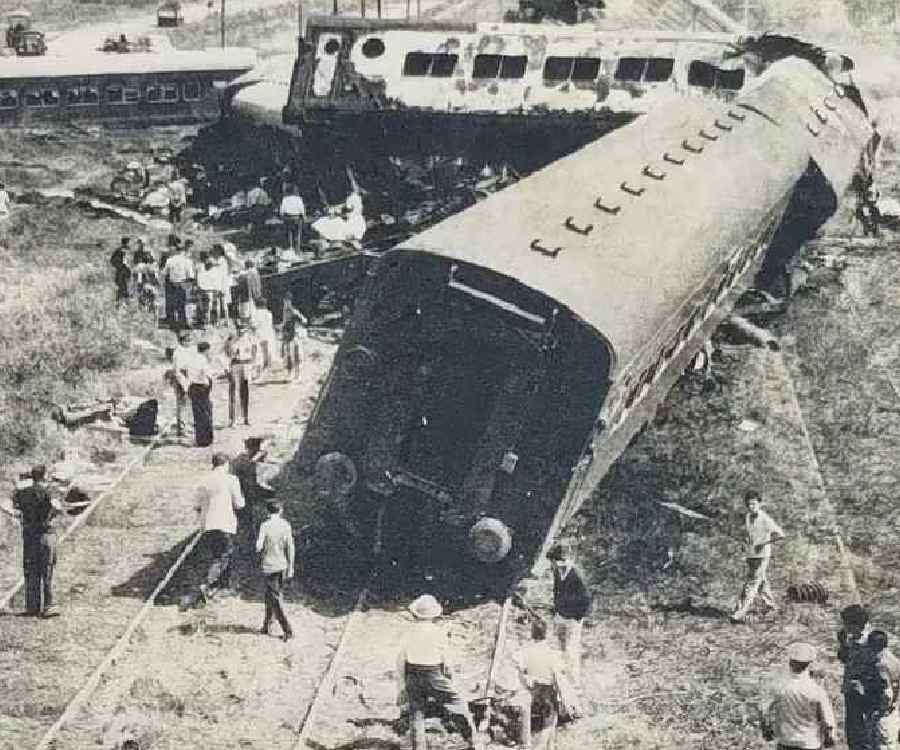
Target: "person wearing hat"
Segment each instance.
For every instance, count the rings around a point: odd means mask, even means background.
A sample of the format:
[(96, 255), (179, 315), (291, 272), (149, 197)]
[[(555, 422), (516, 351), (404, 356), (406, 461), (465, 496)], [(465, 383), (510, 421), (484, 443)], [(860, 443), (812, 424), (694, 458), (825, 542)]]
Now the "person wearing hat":
[(208, 601), (229, 576), (237, 525), (236, 511), (244, 507), (245, 503), (238, 480), (229, 471), (229, 458), (225, 453), (217, 452), (212, 456), (212, 471), (197, 489), (195, 509), (201, 517), (201, 525), (205, 541), (212, 555), (212, 561), (208, 570), (206, 582), (200, 586), (201, 597)]
[[(542, 749), (550, 746), (550, 738), (556, 727), (559, 715), (559, 704), (558, 687), (563, 679), (563, 665), (558, 652), (551, 648), (546, 639), (547, 633), (547, 626), (543, 620), (537, 619), (532, 621), (531, 632), (532, 641), (521, 649), (513, 658), (526, 691), (521, 697), (521, 744), (527, 748)], [(537, 729), (532, 738), (532, 724), (537, 724)]]
[(227, 338), (225, 345), (225, 351), (229, 366), (229, 411), (230, 427), (234, 427), (236, 416), (236, 398), (240, 398), (240, 407), (245, 425), (249, 425), (249, 391), (253, 368), (257, 355), (257, 345), (246, 319), (241, 318), (237, 321), (236, 332)]
[(839, 646), (837, 656), (844, 666), (841, 690), (844, 696), (845, 711), (844, 728), (849, 750), (870, 750), (870, 697), (866, 695), (866, 686), (870, 685), (875, 671), (875, 659), (868, 643), (870, 628), (868, 611), (858, 603), (846, 607), (841, 611), (842, 627), (837, 636)]
[(832, 747), (834, 743), (835, 717), (831, 702), (822, 686), (815, 682), (809, 672), (809, 666), (817, 659), (814, 647), (805, 643), (794, 643), (786, 650), (790, 673), (787, 679), (776, 690), (763, 722), (763, 735), (765, 739), (776, 742), (778, 750), (815, 750)]
[(282, 502), (274, 497), (265, 501), (269, 516), (261, 525), (256, 542), (256, 550), (260, 555), (260, 563), (265, 582), (265, 613), (261, 634), (268, 635), (273, 616), (278, 622), (282, 630), (282, 640), (287, 641), (293, 637), (292, 629), (284, 612), (282, 589), (284, 582), (294, 576), (295, 549), (292, 529), (290, 523), (282, 516)]
[(777, 605), (773, 597), (768, 581), (768, 574), (772, 545), (785, 538), (785, 532), (764, 510), (761, 496), (755, 491), (750, 491), (745, 494), (744, 500), (747, 510), (745, 517), (745, 524), (747, 544), (746, 553), (747, 568), (745, 580), (737, 606), (731, 617), (731, 621), (736, 623), (744, 621), (758, 594), (769, 610), (777, 610)]
[(46, 468), (42, 465), (35, 465), (30, 472), (31, 484), (17, 489), (12, 496), (12, 513), (21, 523), (23, 542), (23, 573), (25, 581), (26, 611), (28, 615), (49, 617), (55, 614), (53, 610), (52, 582), (54, 569), (57, 561), (57, 541), (53, 526), (53, 518), (63, 512), (62, 504), (50, 495), (46, 478)]
[(473, 719), (466, 703), (454, 688), (450, 680), (444, 647), (448, 638), (435, 621), (442, 615), (442, 607), (432, 595), (424, 594), (411, 603), (408, 608), (415, 621), (406, 636), (404, 645), (398, 655), (398, 706), (408, 701), (410, 716), (411, 734), (413, 750), (425, 750), (425, 708), (428, 698), (434, 698), (447, 711), (460, 728), (462, 734), (471, 747), (475, 747), (476, 731)]
[(288, 247), (299, 252), (301, 245), (303, 224), (306, 218), (306, 214), (304, 202), (295, 184), (288, 184), (285, 189), (279, 208), (279, 213), (286, 229), (286, 236)]
[(591, 599), (583, 573), (573, 562), (570, 549), (563, 545), (555, 545), (547, 554), (547, 558), (552, 564), (553, 586), (553, 605), (560, 647), (566, 659), (572, 678), (576, 683), (580, 682), (581, 672), (581, 646), (583, 623), (591, 604)]
[(212, 445), (214, 436), (213, 407), (211, 397), (211, 390), (215, 378), (221, 370), (221, 367), (217, 368), (210, 358), (210, 342), (204, 341), (198, 343), (196, 352), (188, 359), (186, 366), (187, 394), (191, 401), (195, 438), (195, 442), (198, 447), (207, 447)]

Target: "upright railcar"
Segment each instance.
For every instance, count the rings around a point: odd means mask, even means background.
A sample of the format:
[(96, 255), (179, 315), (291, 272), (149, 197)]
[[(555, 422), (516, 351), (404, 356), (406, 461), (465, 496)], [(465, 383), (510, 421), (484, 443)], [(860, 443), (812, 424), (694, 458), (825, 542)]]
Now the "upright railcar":
[(401, 563), (453, 582), (509, 583), (528, 569), (548, 528), (574, 513), (657, 406), (750, 282), (803, 176), (815, 171), (823, 200), (832, 202), (847, 189), (873, 134), (867, 117), (842, 89), (807, 62), (793, 59), (777, 63), (734, 101), (690, 100), (662, 107), (394, 248), (378, 264), (345, 336), (302, 443), (281, 479), (301, 516), (343, 525), (363, 544), (380, 528), (384, 549)]
[(86, 120), (158, 123), (186, 122), (215, 119), (221, 112), (220, 92), (228, 82), (250, 70), (256, 63), (256, 53), (250, 49), (233, 48), (213, 51), (169, 51), (165, 53), (90, 53), (71, 58), (45, 56), (38, 58), (0, 58), (0, 125), (25, 125), (49, 121)]

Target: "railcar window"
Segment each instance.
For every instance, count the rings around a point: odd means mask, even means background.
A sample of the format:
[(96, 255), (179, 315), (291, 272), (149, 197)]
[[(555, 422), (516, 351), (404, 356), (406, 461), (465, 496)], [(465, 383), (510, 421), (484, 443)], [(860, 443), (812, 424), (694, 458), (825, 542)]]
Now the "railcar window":
[(67, 106), (73, 106), (96, 105), (99, 101), (99, 93), (97, 89), (93, 87), (81, 86), (67, 88), (65, 95), (65, 101)]
[(614, 77), (616, 80), (625, 81), (640, 81), (643, 76), (647, 61), (646, 58), (622, 57), (618, 61)]
[(642, 79), (649, 82), (663, 82), (670, 79), (674, 70), (674, 59), (670, 58), (650, 58), (647, 63), (647, 66)]
[(575, 58), (570, 78), (574, 81), (595, 81), (599, 75), (602, 61), (597, 58)]
[(340, 43), (335, 39), (331, 39), (324, 45), (324, 52), (329, 55), (335, 54), (340, 48)]
[(490, 79), (494, 78), (509, 79), (516, 79), (524, 77), (527, 65), (527, 56), (497, 55), (477, 55), (474, 60), (472, 76), (475, 79)]
[(182, 93), (184, 101), (195, 101), (201, 99), (201, 86), (199, 82), (188, 82), (183, 85)]
[(716, 81), (716, 67), (706, 62), (694, 60), (690, 63), (688, 71), (688, 84), (705, 88), (713, 88)]
[(458, 55), (454, 54), (434, 54), (430, 75), (434, 77), (449, 77), (453, 75), (458, 61)]
[(403, 68), (403, 75), (408, 76), (426, 76), (430, 70), (433, 56), (425, 53), (417, 52), (411, 52), (406, 55)]
[(122, 104), (124, 101), (123, 87), (119, 86), (108, 86), (106, 89), (106, 101), (110, 104)]
[(728, 70), (719, 69), (717, 73), (716, 82), (716, 87), (721, 89), (730, 90), (738, 90), (742, 88), (744, 84), (746, 72), (744, 68), (736, 68), (738, 69)]
[(454, 73), (458, 60), (458, 54), (431, 54), (419, 52), (412, 52), (407, 54), (404, 62), (403, 75), (410, 76), (450, 77)]
[(26, 90), (24, 96), (24, 102), (27, 107), (51, 107), (59, 104), (60, 99), (58, 90), (54, 88), (48, 88), (44, 89), (34, 89)]
[(7, 90), (0, 90), (0, 109), (10, 109), (18, 107), (19, 99), (18, 91), (6, 89)]
[(140, 101), (140, 93), (138, 89), (136, 88), (125, 87), (124, 90), (124, 99), (125, 103), (129, 104), (136, 103)]
[(571, 74), (574, 61), (573, 57), (548, 57), (545, 61), (543, 73), (544, 80), (558, 82), (569, 80)]
[(169, 102), (174, 102), (178, 101), (179, 95), (178, 89), (177, 85), (173, 84), (163, 86), (163, 97), (164, 101)]
[(148, 103), (157, 103), (162, 101), (163, 95), (162, 87), (157, 85), (148, 85), (145, 90), (145, 98)]
[(523, 78), (525, 74), (527, 65), (527, 56), (502, 56), (501, 63), (499, 78), (503, 79), (514, 79)]
[(496, 78), (500, 71), (501, 59), (501, 55), (477, 55), (474, 60), (472, 77), (478, 79)]

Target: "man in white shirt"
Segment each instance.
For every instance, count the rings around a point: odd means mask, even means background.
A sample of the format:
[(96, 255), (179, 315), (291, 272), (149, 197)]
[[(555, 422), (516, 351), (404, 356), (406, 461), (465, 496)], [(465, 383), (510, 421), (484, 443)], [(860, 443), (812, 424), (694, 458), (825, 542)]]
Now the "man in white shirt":
[(306, 218), (305, 205), (295, 185), (291, 185), (286, 189), (286, 193), (281, 202), (279, 213), (286, 227), (288, 247), (299, 251), (302, 237), (302, 224)]
[(186, 305), (189, 285), (196, 275), (194, 264), (187, 253), (187, 243), (175, 248), (176, 252), (166, 260), (163, 270), (163, 274), (167, 282), (166, 289), (168, 294), (170, 290), (174, 298), (171, 307), (173, 318), (168, 322), (173, 329), (189, 328), (186, 314)]
[(740, 622), (745, 619), (757, 595), (761, 597), (768, 609), (778, 609), (768, 582), (768, 568), (771, 556), (771, 545), (785, 537), (784, 531), (762, 508), (762, 500), (759, 494), (754, 491), (749, 491), (744, 498), (747, 509), (745, 520), (745, 527), (747, 538), (747, 571), (744, 586), (736, 609), (730, 618), (734, 622)]
[(204, 341), (197, 344), (197, 351), (186, 360), (186, 372), (188, 385), (187, 392), (191, 401), (196, 445), (200, 447), (207, 447), (213, 444), (213, 410), (211, 398), (211, 390), (213, 382), (219, 371), (211, 360), (210, 353), (210, 343)]
[(242, 319), (236, 323), (237, 329), (235, 334), (228, 338), (225, 345), (225, 351), (229, 364), (229, 411), (230, 427), (234, 427), (236, 416), (236, 401), (239, 397), (244, 424), (249, 426), (249, 391), (252, 371), (257, 355), (257, 345), (255, 339), (249, 330), (247, 321)]
[[(176, 435), (180, 437), (184, 435), (184, 412), (187, 400), (187, 392), (189, 384), (187, 377), (187, 368), (189, 359), (194, 355), (191, 346), (191, 333), (183, 330), (178, 337), (178, 344), (172, 351), (171, 383), (175, 398), (176, 420)], [(170, 381), (167, 372), (166, 381)]]
[(169, 183), (168, 187), (169, 195), (169, 219), (172, 224), (176, 224), (180, 222), (182, 217), (182, 212), (186, 204), (187, 197), (185, 184), (183, 180), (179, 179), (175, 179)]
[(221, 269), (207, 252), (200, 252), (200, 263), (197, 269), (197, 285), (200, 296), (200, 308), (199, 321), (201, 326), (205, 327), (210, 324), (215, 325), (218, 321), (218, 311), (216, 303), (216, 295), (222, 288)]
[[(551, 648), (546, 639), (548, 627), (542, 620), (534, 620), (531, 631), (532, 642), (523, 647), (514, 659), (527, 692), (522, 701), (521, 734), (521, 741), (524, 747), (538, 749), (549, 747), (549, 742), (557, 725), (559, 712), (557, 686), (564, 669), (560, 654)], [(538, 729), (532, 738), (532, 721), (537, 718)]]
[(206, 583), (200, 586), (201, 597), (207, 602), (213, 596), (223, 580), (227, 579), (234, 547), (234, 539), (237, 532), (237, 519), (235, 511), (243, 508), (245, 504), (237, 477), (229, 473), (229, 459), (227, 455), (216, 452), (212, 459), (212, 471), (198, 489), (195, 508), (202, 517), (204, 540), (209, 546), (213, 558), (209, 568)]
[(817, 657), (813, 646), (803, 643), (794, 643), (788, 649), (790, 676), (779, 686), (769, 707), (763, 725), (763, 737), (768, 740), (776, 740), (779, 750), (818, 750), (834, 746), (835, 718), (831, 702), (824, 689), (812, 679), (808, 669)]
[[(261, 356), (261, 371), (269, 371), (271, 367), (272, 353), (275, 347), (275, 334), (273, 322), (273, 316), (270, 310), (262, 306), (253, 308), (251, 320), (253, 332), (257, 342)], [(256, 378), (260, 376), (262, 372), (256, 372)]]
[(266, 503), (270, 517), (261, 524), (256, 544), (256, 550), (261, 556), (260, 562), (265, 581), (265, 614), (261, 633), (267, 636), (274, 615), (282, 629), (282, 639), (288, 642), (294, 635), (283, 609), (282, 587), (285, 580), (290, 580), (294, 574), (294, 563), (295, 551), (292, 528), (289, 522), (283, 518), (281, 501), (273, 498)]
[(419, 597), (408, 607), (415, 620), (398, 655), (397, 675), (398, 681), (398, 705), (409, 702), (412, 747), (417, 748), (425, 746), (425, 706), (429, 697), (435, 698), (459, 725), (463, 736), (469, 743), (470, 748), (475, 748), (475, 726), (467, 704), (454, 688), (448, 675), (448, 667), (444, 648), (447, 639), (445, 634), (435, 621), (442, 615), (442, 607), (433, 596), (425, 594)]

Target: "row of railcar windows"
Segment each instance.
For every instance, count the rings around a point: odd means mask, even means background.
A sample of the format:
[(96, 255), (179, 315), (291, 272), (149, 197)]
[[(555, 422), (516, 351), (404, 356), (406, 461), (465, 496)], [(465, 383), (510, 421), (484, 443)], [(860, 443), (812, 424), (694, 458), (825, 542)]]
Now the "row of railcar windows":
[[(20, 91), (16, 89), (0, 89), (0, 109), (11, 109), (18, 108), (21, 102), (27, 107), (58, 107), (61, 102), (67, 106), (98, 106), (101, 102), (118, 106), (141, 103), (141, 92), (139, 88), (115, 84), (106, 86), (101, 100), (101, 89), (96, 86), (71, 86), (62, 88), (62, 101), (59, 88), (53, 87), (27, 88)], [(152, 84), (144, 87), (144, 100), (148, 103), (173, 103), (182, 100), (187, 102), (201, 100), (204, 89), (199, 81), (180, 84)]]
[[(614, 76), (615, 80), (652, 83), (669, 81), (674, 71), (675, 60), (671, 58), (622, 57), (618, 60)], [(543, 76), (546, 81), (557, 83), (568, 81), (594, 81), (600, 76), (603, 59), (590, 57), (550, 57), (544, 62)], [(528, 58), (524, 55), (493, 55), (484, 54), (474, 56), (472, 79), (519, 79), (525, 76)], [(702, 61), (691, 61), (688, 70), (688, 83), (695, 86), (728, 90), (739, 90), (744, 84), (745, 72), (743, 68), (723, 69)], [(457, 54), (410, 52), (405, 57), (402, 75), (411, 76), (451, 77), (455, 71), (459, 58)]]
[(719, 284), (708, 293), (706, 300), (696, 307), (690, 317), (679, 329), (662, 351), (656, 361), (643, 371), (629, 391), (624, 403), (624, 407), (616, 420), (620, 421), (634, 404), (644, 396), (646, 390), (697, 328), (715, 308), (715, 304), (732, 288), (740, 274), (746, 271), (760, 247), (759, 245), (748, 245), (729, 265), (723, 274)]

